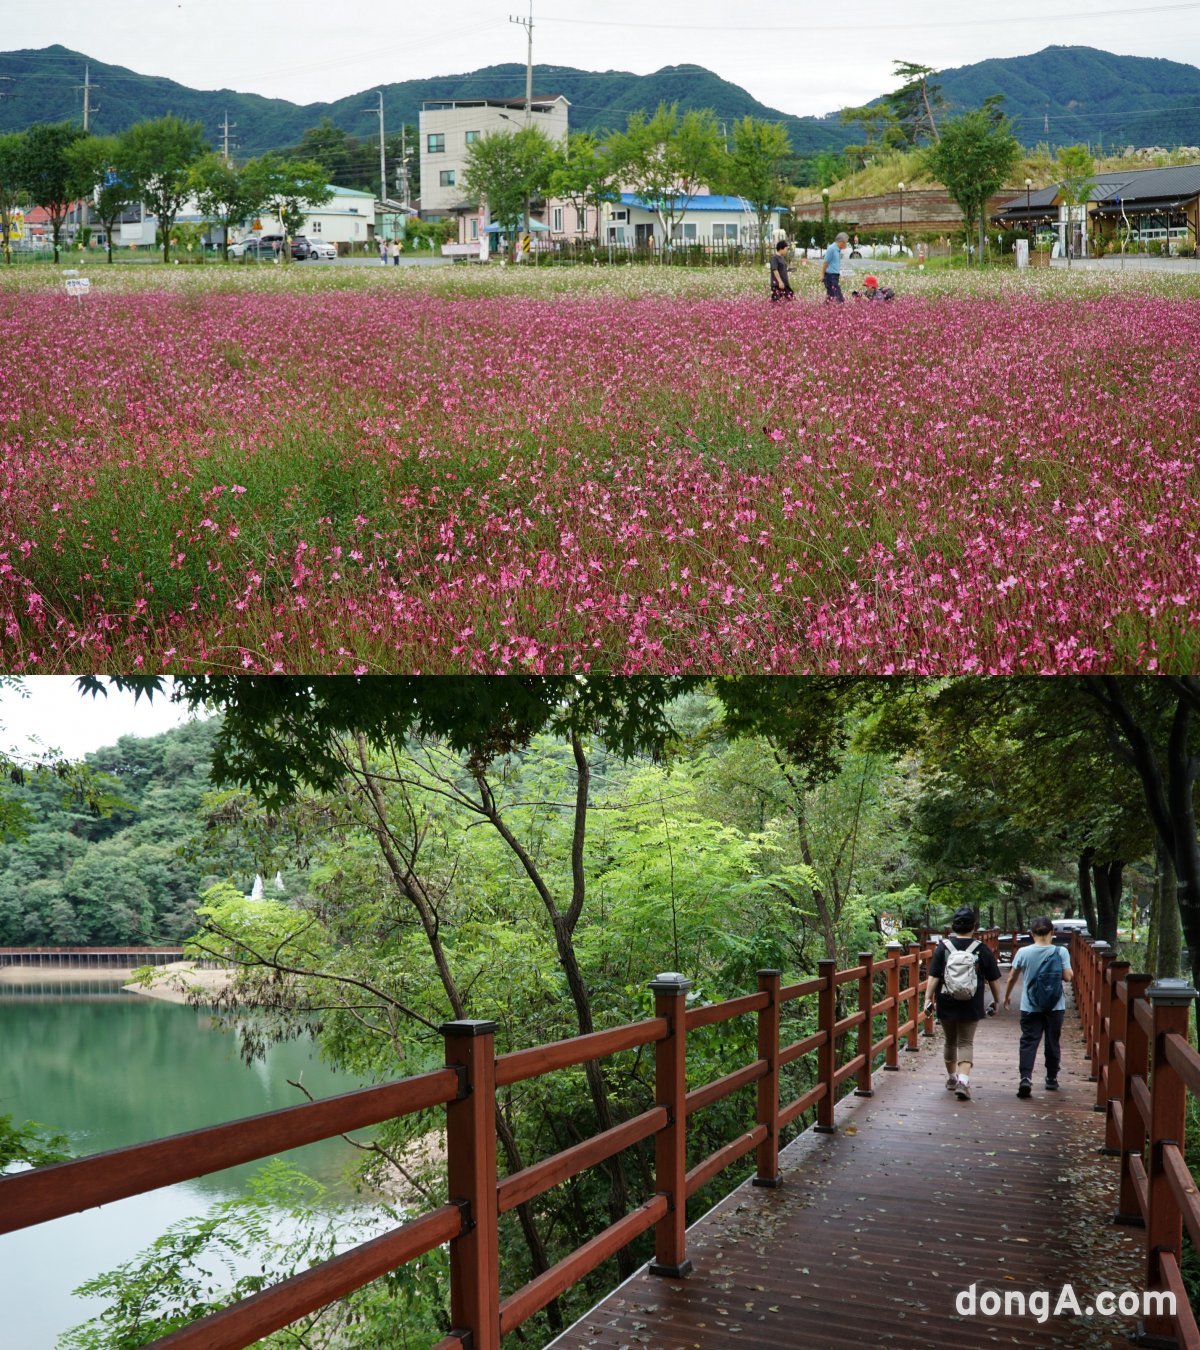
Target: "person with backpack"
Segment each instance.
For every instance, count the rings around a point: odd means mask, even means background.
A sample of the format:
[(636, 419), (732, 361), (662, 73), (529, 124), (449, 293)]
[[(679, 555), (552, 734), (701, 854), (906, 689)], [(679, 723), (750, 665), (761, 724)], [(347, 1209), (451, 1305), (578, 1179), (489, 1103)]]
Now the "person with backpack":
[[(942, 1025), (947, 1078), (946, 1089), (954, 1092), (959, 1100), (971, 1100), (970, 1073), (973, 1064), (973, 1042), (977, 1024), (986, 1015), (993, 1015), (1000, 998), (1000, 969), (994, 953), (975, 935), (977, 915), (973, 908), (965, 906), (956, 910), (951, 920), (951, 936), (941, 940), (930, 962), (925, 1015), (936, 1013)], [(990, 987), (992, 1002), (986, 1013), (984, 1007), (984, 982)]]
[(1060, 1039), (1065, 1013), (1065, 984), (1073, 982), (1073, 973), (1067, 948), (1053, 944), (1053, 922), (1047, 915), (1033, 918), (1030, 927), (1033, 944), (1018, 950), (1013, 959), (1004, 999), (1005, 1009), (1009, 1007), (1014, 985), (1019, 975), (1024, 975), (1020, 1007), (1019, 1084), (1017, 1094), (1022, 1099), (1030, 1098), (1032, 1090), (1032, 1074), (1039, 1044), (1045, 1040), (1045, 1091), (1058, 1090), (1058, 1074), (1061, 1060)]

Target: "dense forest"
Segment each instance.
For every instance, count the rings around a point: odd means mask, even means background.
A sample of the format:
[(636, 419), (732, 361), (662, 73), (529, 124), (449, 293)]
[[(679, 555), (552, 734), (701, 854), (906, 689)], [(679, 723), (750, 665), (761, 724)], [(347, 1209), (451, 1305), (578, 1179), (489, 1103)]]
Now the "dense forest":
[(216, 722), (197, 721), (155, 738), (122, 737), (117, 744), (85, 757), (82, 776), (30, 775), (24, 786), (9, 785), (9, 805), (19, 808), (19, 834), (0, 846), (0, 945), (144, 945), (180, 941), (196, 930), (195, 908), (207, 877), (200, 863), (192, 860), (185, 845), (197, 828), (198, 811), (207, 792)]
[[(28, 807), (25, 837), (4, 850), (0, 912), (9, 926), (75, 921), (76, 932), (98, 942), (133, 924), (195, 934), (194, 951), (237, 963), (240, 973), (215, 1013), (253, 1058), (272, 1040), (311, 1032), (332, 1064), (379, 1081), (438, 1063), (441, 1021), (464, 1017), (494, 1019), (502, 1052), (644, 1017), (648, 982), (661, 970), (685, 973), (700, 1003), (748, 992), (763, 966), (803, 978), (824, 957), (847, 961), (971, 902), (987, 922), (1024, 928), (1032, 914), (1080, 912), (1131, 959), (1164, 976), (1179, 973), (1181, 925), (1197, 953), (1195, 788), (1200, 681), (1187, 678), (899, 681), (876, 679), (317, 679), (197, 677), (177, 681), (180, 697), (221, 709), (221, 717), (147, 741), (125, 740), (88, 760), (112, 799), (94, 816), (51, 780), (5, 790)], [(632, 1052), (504, 1091), (496, 1120), (505, 1173), (642, 1112), (653, 1099), (653, 1059)], [(515, 1287), (638, 1202), (654, 1181), (650, 1153), (638, 1147), (502, 1219), (503, 1286)], [(444, 1264), (437, 1253), (321, 1316), (338, 1319), (337, 1344), (430, 1344), (444, 1334)], [(362, 1160), (367, 1180), (403, 1179), (425, 1202), (442, 1194), (440, 1168), (412, 1150), (438, 1121), (415, 1115), (381, 1128)], [(704, 1082), (751, 1058), (753, 1030), (730, 1023), (719, 1037), (697, 1038), (688, 1062)], [(547, 1310), (529, 1332), (550, 1334), (643, 1256), (637, 1245)], [(699, 1116), (688, 1145), (699, 1158), (747, 1127), (753, 1107), (742, 1094)], [(95, 1292), (161, 1280), (163, 1248)], [(251, 876), (279, 871), (288, 889), (247, 896)], [(809, 1034), (812, 1009), (789, 1010), (788, 1040)], [(129, 1345), (174, 1324), (150, 1319), (129, 1330)], [(787, 1091), (803, 1092), (812, 1065), (797, 1061)], [(714, 1181), (688, 1205), (699, 1213), (720, 1193)]]

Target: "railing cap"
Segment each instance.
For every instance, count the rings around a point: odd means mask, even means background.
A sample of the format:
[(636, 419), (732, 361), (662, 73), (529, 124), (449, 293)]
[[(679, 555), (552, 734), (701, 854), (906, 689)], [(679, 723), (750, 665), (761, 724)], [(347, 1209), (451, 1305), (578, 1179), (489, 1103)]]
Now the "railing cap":
[(1112, 950), (1111, 946), (1106, 940), (1097, 939), (1090, 944), (1097, 953), (1103, 954), (1108, 951)]
[(898, 941), (893, 941), (886, 944), (886, 950), (891, 951), (903, 951), (905, 944)]
[(683, 997), (690, 990), (692, 983), (688, 978), (677, 972), (662, 972), (647, 987), (656, 994), (671, 994)]
[(463, 1019), (444, 1023), (438, 1028), (441, 1035), (448, 1037), (465, 1037), (470, 1038), (493, 1034), (496, 1030), (498, 1024), (491, 1020), (481, 1020)]
[(781, 976), (782, 972), (780, 969), (772, 968), (759, 969), (756, 973), (759, 977), (772, 977)]
[(1177, 1006), (1190, 1004), (1199, 996), (1198, 991), (1182, 978), (1167, 978), (1158, 980), (1147, 989), (1146, 995), (1155, 1006)]

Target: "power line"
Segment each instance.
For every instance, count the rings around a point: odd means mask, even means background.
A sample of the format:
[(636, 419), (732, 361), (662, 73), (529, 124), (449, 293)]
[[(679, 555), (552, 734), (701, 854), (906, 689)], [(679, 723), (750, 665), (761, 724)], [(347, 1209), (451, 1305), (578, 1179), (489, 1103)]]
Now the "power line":
[[(872, 30), (905, 31), (1000, 25), (1043, 24), (1049, 21), (1076, 19), (1092, 20), (1105, 17), (1138, 16), (1200, 9), (1200, 0), (1185, 0), (1187, 2), (1080, 12), (1041, 13), (1036, 15), (1008, 15), (990, 18), (943, 18), (936, 21), (896, 23), (871, 23)], [(622, 21), (563, 18), (544, 18), (541, 22), (583, 26), (596, 26), (690, 32), (713, 32), (725, 34), (799, 32), (812, 34), (812, 24), (737, 25)]]

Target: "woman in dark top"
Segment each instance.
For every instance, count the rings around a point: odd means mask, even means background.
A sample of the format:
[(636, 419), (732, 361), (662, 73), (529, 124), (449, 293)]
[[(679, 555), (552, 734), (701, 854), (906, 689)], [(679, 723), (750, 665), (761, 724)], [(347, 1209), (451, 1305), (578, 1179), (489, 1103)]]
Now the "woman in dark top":
[(790, 286), (786, 256), (789, 246), (786, 240), (782, 240), (777, 243), (770, 265), (771, 298), (772, 302), (780, 300), (792, 300), (795, 294)]
[[(995, 954), (976, 937), (977, 914), (973, 908), (961, 907), (951, 918), (952, 937), (941, 940), (930, 962), (926, 1014), (936, 1011), (942, 1025), (947, 1076), (946, 1089), (953, 1091), (960, 1100), (969, 1100), (971, 1096), (969, 1077), (973, 1062), (973, 1043), (976, 1025), (986, 1015), (992, 1015), (1000, 998), (1000, 970)], [(975, 968), (975, 988), (970, 997), (958, 997), (946, 991), (948, 962), (952, 951), (959, 952), (971, 951)], [(993, 1002), (986, 1013), (984, 1007), (984, 981), (989, 984)]]

